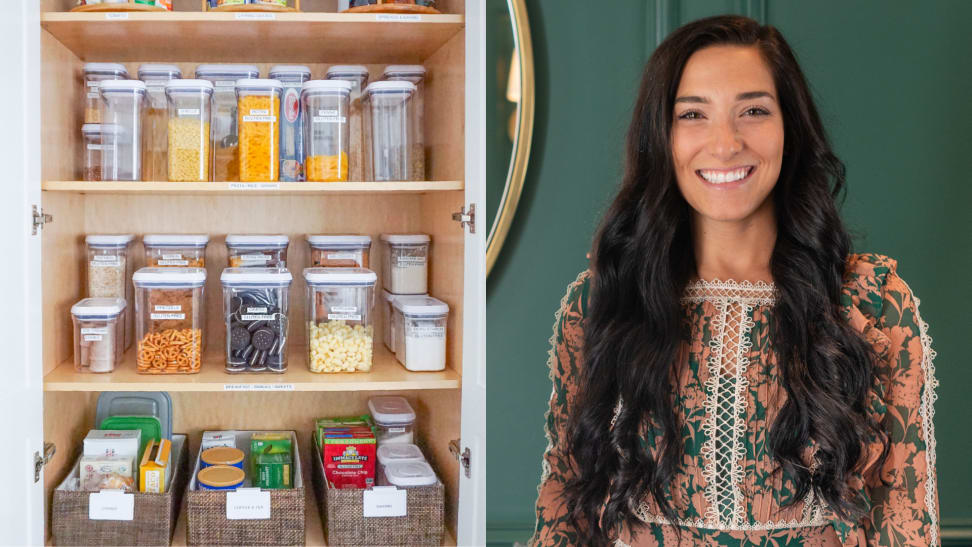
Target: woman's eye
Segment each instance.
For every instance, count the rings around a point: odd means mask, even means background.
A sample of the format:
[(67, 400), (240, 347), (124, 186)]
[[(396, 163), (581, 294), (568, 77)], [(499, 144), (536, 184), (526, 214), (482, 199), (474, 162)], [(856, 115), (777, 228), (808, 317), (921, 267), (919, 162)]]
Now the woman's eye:
[(700, 115), (697, 111), (689, 111), (684, 113), (679, 116), (679, 119), (684, 119), (688, 120), (693, 119), (697, 119), (701, 116)]
[(764, 116), (769, 115), (769, 112), (762, 108), (758, 107), (752, 107), (748, 109), (747, 108), (746, 113), (754, 112), (755, 114), (752, 115), (759, 116)]

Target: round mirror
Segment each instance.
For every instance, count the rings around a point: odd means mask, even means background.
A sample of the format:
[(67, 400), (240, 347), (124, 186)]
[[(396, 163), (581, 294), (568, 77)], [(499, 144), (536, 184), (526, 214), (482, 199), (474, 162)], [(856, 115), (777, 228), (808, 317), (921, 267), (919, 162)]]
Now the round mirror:
[(487, 276), (494, 265), (511, 226), (524, 183), (532, 137), (534, 112), (534, 72), (532, 47), (524, 0), (487, 0), (487, 60), (486, 89), (487, 155), (486, 221), (489, 228), (487, 240)]

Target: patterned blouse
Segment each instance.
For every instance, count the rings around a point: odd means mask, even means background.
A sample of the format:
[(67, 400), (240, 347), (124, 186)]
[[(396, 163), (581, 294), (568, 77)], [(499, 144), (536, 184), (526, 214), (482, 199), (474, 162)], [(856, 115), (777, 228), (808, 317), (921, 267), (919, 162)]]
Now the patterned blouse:
[[(930, 336), (918, 312), (919, 300), (895, 271), (896, 261), (877, 254), (856, 254), (849, 257), (841, 298), (841, 314), (877, 351), (876, 381), (871, 391), (870, 413), (886, 426), (892, 447), (879, 476), (874, 465), (882, 450), (879, 441), (866, 447), (867, 465), (848, 481), (867, 503), (869, 516), (856, 523), (839, 519), (811, 492), (797, 503), (782, 508), (795, 491), (793, 478), (773, 469), (766, 433), (786, 399), (770, 337), (776, 291), (774, 284), (726, 281), (696, 281), (688, 286), (681, 302), (693, 335), (682, 347), (688, 363), (680, 368), (676, 414), (684, 425), (684, 459), (665, 495), (679, 518), (674, 524), (664, 518), (653, 499), (631, 500), (642, 525), (621, 531), (617, 546), (677, 546), (675, 526), (681, 527), (681, 545), (752, 545), (857, 546), (940, 545), (933, 419), (936, 384)], [(569, 286), (556, 317), (549, 362), (552, 390), (546, 424), (549, 443), (543, 458), (543, 471), (537, 504), (537, 524), (531, 546), (573, 546), (579, 543), (568, 521), (561, 489), (573, 472), (564, 437), (568, 413), (574, 399), (582, 358), (583, 320), (588, 302), (590, 273), (585, 271)], [(880, 475), (890, 482), (890, 488), (881, 484)], [(647, 438), (645, 446), (654, 447), (653, 439)]]

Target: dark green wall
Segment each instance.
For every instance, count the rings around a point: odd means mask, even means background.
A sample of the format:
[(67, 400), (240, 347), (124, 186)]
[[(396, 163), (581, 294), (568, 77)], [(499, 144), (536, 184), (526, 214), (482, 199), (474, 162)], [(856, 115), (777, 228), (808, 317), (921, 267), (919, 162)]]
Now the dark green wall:
[(860, 237), (855, 248), (889, 255), (899, 260), (899, 272), (922, 300), (921, 311), (938, 352), (937, 375), (941, 382), (936, 410), (941, 512), (946, 537), (959, 527), (972, 528), (972, 468), (965, 459), (972, 451), (972, 437), (966, 433), (972, 410), (968, 389), (972, 382), (972, 368), (963, 343), (971, 326), (969, 275), (972, 270), (972, 186), (968, 174), (972, 155), (969, 53), (972, 49), (972, 2), (961, 0), (922, 2), (875, 0), (852, 2), (836, 0), (805, 2), (745, 0), (714, 1), (614, 0), (610, 2), (558, 2), (527, 0), (536, 60), (537, 111), (532, 156), (522, 199), (507, 243), (487, 283), (488, 359), (488, 538), (490, 542), (524, 541), (529, 537), (544, 440), (542, 425), (550, 389), (546, 361), (553, 316), (567, 284), (583, 269), (594, 228), (619, 179), (622, 144), (642, 66), (656, 43), (656, 32), (699, 17), (726, 12), (748, 13), (780, 28), (800, 60), (837, 153), (847, 166), (848, 197), (844, 207), (845, 220)]

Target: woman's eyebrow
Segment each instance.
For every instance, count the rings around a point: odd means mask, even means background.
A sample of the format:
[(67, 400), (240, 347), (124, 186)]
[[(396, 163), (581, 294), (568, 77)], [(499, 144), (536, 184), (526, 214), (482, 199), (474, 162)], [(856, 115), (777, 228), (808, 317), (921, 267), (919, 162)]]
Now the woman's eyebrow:
[[(744, 92), (737, 95), (735, 101), (741, 101), (764, 97), (776, 100), (771, 93), (764, 91), (750, 91), (748, 92)], [(676, 98), (675, 103), (685, 102), (688, 103), (702, 103), (707, 104), (710, 102), (708, 98), (697, 96), (684, 96)]]

